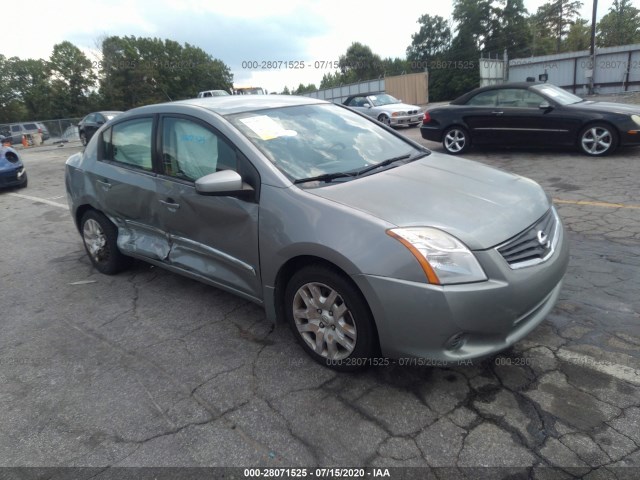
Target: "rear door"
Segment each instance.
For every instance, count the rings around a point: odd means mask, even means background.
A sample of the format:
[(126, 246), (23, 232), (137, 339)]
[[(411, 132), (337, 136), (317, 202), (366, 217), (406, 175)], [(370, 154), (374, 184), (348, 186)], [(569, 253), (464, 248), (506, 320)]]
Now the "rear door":
[(119, 228), (118, 245), (123, 252), (156, 260), (165, 260), (170, 250), (168, 239), (160, 224), (160, 208), (157, 197), (157, 174), (153, 172), (152, 149), (152, 141), (155, 131), (154, 116), (144, 116), (117, 123), (103, 132), (97, 144), (98, 158), (94, 168), (88, 173), (90, 180), (94, 186), (99, 209), (114, 221)]
[[(158, 202), (161, 207), (163, 227), (169, 235), (171, 244), (168, 262), (172, 265), (190, 272), (234, 292), (255, 299), (262, 299), (262, 289), (259, 273), (258, 226), (259, 206), (258, 201), (259, 177), (248, 161), (223, 135), (210, 125), (198, 119), (182, 115), (163, 115), (160, 121), (162, 172), (160, 176)], [(210, 173), (229, 169), (237, 171), (256, 189), (256, 197), (242, 199), (231, 196), (205, 196), (195, 192), (195, 180)]]

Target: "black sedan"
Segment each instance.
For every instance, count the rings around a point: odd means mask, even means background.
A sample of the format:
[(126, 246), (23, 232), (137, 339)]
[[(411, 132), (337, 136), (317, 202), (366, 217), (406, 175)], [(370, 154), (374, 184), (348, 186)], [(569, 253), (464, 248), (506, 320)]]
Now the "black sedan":
[(432, 108), (425, 112), (421, 129), (421, 136), (428, 140), (441, 142), (449, 154), (461, 154), (473, 144), (516, 146), (575, 146), (589, 156), (603, 156), (611, 153), (619, 146), (640, 144), (640, 105), (631, 105), (591, 101), (587, 101), (554, 85), (543, 83), (513, 83), (478, 88), (456, 99), (448, 105)]
[(93, 112), (84, 117), (78, 124), (78, 131), (82, 145), (86, 146), (89, 141), (95, 132), (105, 123), (123, 112), (119, 111), (103, 111), (99, 112)]

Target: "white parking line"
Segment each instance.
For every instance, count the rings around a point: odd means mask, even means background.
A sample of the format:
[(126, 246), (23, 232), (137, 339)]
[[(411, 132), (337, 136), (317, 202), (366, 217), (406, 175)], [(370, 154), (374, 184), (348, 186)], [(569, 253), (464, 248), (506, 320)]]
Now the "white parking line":
[(617, 379), (638, 385), (640, 385), (640, 372), (630, 367), (612, 362), (598, 359), (587, 355), (568, 350), (564, 348), (560, 348), (556, 354), (559, 358), (570, 363), (597, 371), (613, 377)]
[(42, 203), (56, 207), (66, 209), (68, 209), (68, 206), (64, 204), (56, 202), (50, 200), (23, 194), (15, 193), (12, 192), (7, 195), (9, 195), (29, 200)]

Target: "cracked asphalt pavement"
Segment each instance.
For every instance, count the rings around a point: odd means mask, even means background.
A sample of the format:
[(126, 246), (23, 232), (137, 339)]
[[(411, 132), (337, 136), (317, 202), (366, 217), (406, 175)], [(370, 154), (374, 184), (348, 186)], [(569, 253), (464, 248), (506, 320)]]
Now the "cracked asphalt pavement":
[[(0, 467), (238, 466), (249, 467), (426, 467), (415, 478), (446, 478), (453, 472), (463, 479), (467, 467), (542, 467), (531, 471), (530, 478), (637, 478), (640, 473), (640, 216), (640, 149), (621, 150), (609, 158), (593, 159), (568, 151), (504, 150), (471, 150), (466, 157), (535, 179), (555, 199), (570, 236), (572, 255), (561, 297), (554, 311), (533, 333), (506, 352), (473, 365), (446, 367), (378, 367), (359, 374), (338, 374), (309, 360), (286, 325), (270, 325), (259, 307), (224, 292), (137, 261), (132, 271), (109, 278), (93, 270), (65, 205), (63, 163), (78, 147), (59, 148), (45, 147), (22, 152), (30, 180), (28, 189), (0, 192), (0, 228), (4, 250), (1, 261), (0, 334)], [(421, 140), (418, 128), (400, 131), (439, 152), (440, 145)], [(492, 478), (503, 478), (508, 470), (493, 470)]]

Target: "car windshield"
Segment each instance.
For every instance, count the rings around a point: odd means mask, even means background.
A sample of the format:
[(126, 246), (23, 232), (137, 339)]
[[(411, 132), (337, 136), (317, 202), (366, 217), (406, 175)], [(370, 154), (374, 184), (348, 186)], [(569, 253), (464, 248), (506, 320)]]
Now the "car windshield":
[(363, 170), (391, 159), (404, 160), (429, 152), (425, 150), (421, 150), (352, 111), (335, 105), (317, 104), (287, 107), (230, 115), (229, 120), (254, 144), (259, 148), (270, 161), (294, 181), (320, 176), (332, 176), (340, 173), (353, 172), (342, 176), (341, 180), (347, 180)]
[(400, 101), (394, 97), (388, 94), (382, 94), (378, 95), (372, 95), (367, 98), (372, 102), (374, 106), (381, 106), (391, 104), (400, 103)]
[(530, 88), (552, 99), (556, 102), (562, 105), (567, 105), (582, 102), (583, 99), (561, 88), (551, 84), (545, 84), (541, 85), (536, 85)]

